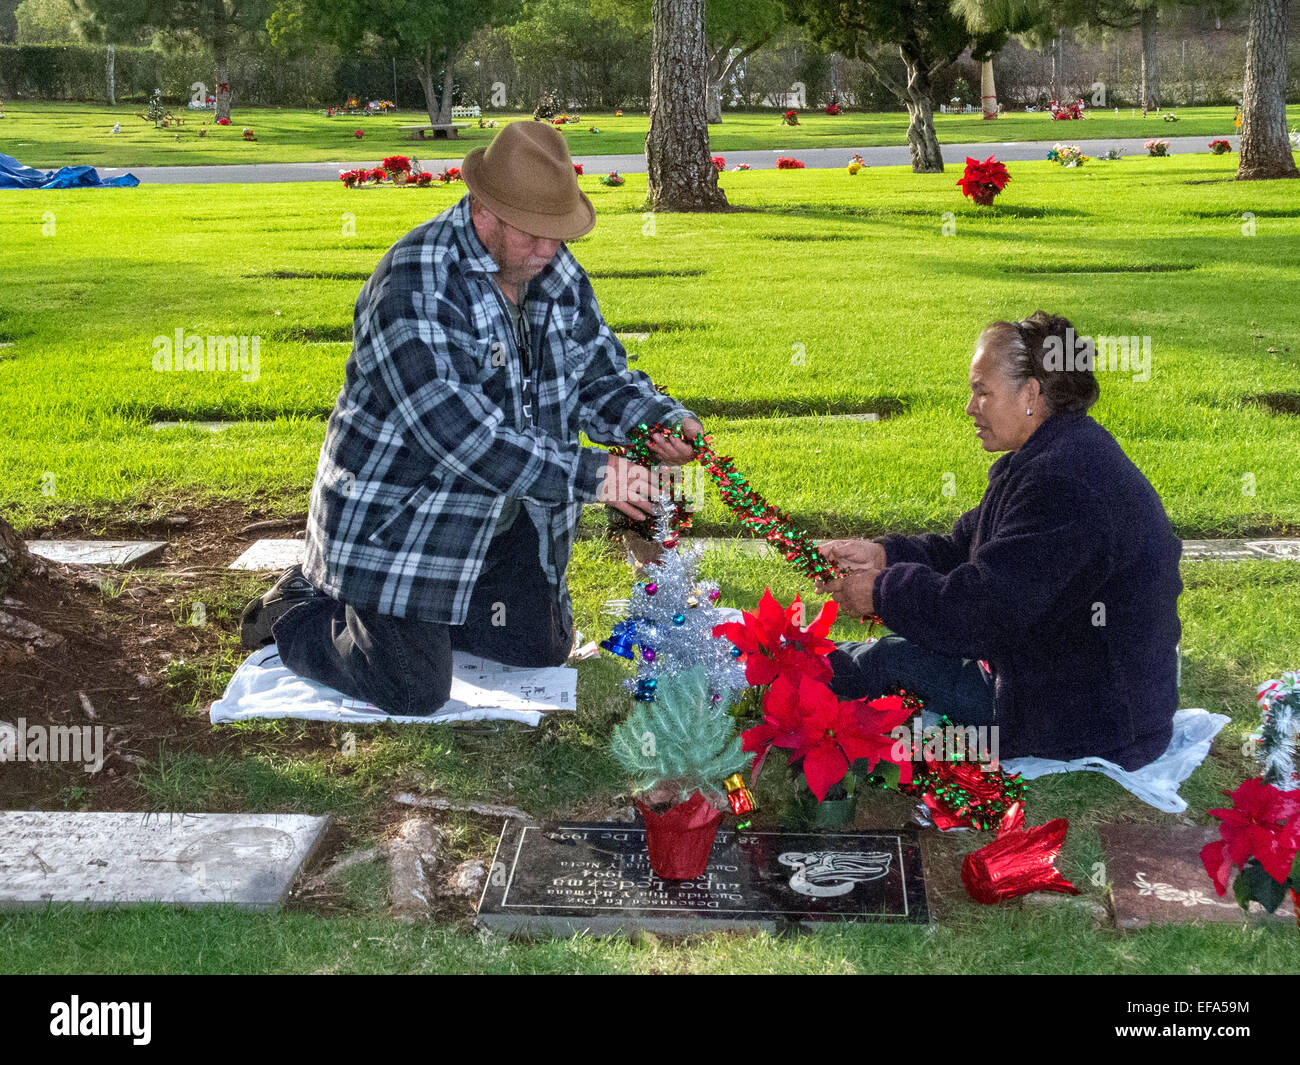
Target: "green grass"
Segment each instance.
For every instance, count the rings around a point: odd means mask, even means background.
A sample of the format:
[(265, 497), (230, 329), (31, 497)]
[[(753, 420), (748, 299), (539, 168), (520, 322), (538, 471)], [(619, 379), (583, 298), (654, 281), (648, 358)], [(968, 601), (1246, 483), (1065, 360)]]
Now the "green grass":
[[(637, 363), (697, 412), (759, 488), (821, 535), (944, 528), (980, 498), (991, 458), (977, 446), (964, 410), (968, 358), (983, 324), (1043, 308), (1069, 316), (1083, 334), (1152, 337), (1151, 379), (1103, 372), (1096, 416), (1116, 434), (1160, 492), (1177, 529), (1185, 536), (1265, 533), (1300, 528), (1300, 485), (1294, 476), (1300, 419), (1251, 402), (1253, 395), (1298, 392), (1300, 305), (1291, 299), (1300, 267), (1300, 212), (1288, 183), (1233, 183), (1231, 158), (1190, 157), (1091, 163), (1079, 172), (1040, 163), (1011, 164), (1012, 181), (994, 209), (971, 207), (954, 188), (955, 173), (920, 177), (901, 169), (729, 173), (722, 181), (739, 212), (642, 218), (643, 176), (612, 190), (584, 177), (601, 218), (593, 235), (574, 246), (615, 329), (651, 334), (627, 344)], [(7, 281), (0, 303), (0, 370), (0, 498), (19, 522), (198, 498), (273, 499), (304, 507), (326, 418), (340, 387), (355, 296), (384, 249), (410, 228), (453, 202), (464, 188), (348, 190), (332, 186), (231, 186), (9, 193), (0, 227), (0, 266)], [(186, 333), (260, 336), (259, 376), (153, 371), (153, 339)], [(150, 428), (154, 420), (234, 419), (225, 432)], [(701, 530), (731, 528), (715, 499), (700, 514)], [(840, 417), (865, 410), (887, 415), (874, 424)], [(1253, 216), (1254, 237), (1241, 234), (1246, 212)]]
[[(407, 110), (374, 117), (338, 116), (328, 119), (320, 111), (305, 109), (237, 108), (229, 128), (212, 125), (211, 113), (183, 112), (184, 125), (161, 130), (137, 117), (142, 107), (17, 101), (8, 104), (0, 130), (0, 150), (38, 168), (80, 164), (115, 167), (239, 163), (331, 161), (376, 162), (387, 155), (416, 153), (431, 159), (461, 154), (496, 135), (471, 121), (460, 142), (414, 144), (398, 128), (427, 121), (426, 113)], [(934, 115), (940, 143), (996, 143), (1016, 141), (1185, 136), (1221, 137), (1234, 132), (1232, 107), (1177, 108), (1178, 123), (1166, 123), (1158, 112), (1145, 118), (1130, 109), (1093, 111), (1083, 122), (1055, 122), (1047, 113), (1012, 113), (988, 123), (978, 115)], [(796, 152), (810, 148), (848, 148), (906, 144), (906, 112), (866, 113), (852, 112), (832, 117), (816, 111), (803, 113), (798, 127), (783, 127), (776, 112), (726, 113), (722, 124), (710, 128), (711, 147), (715, 153), (765, 149)], [(574, 156), (642, 153), (649, 120), (645, 113), (586, 112), (581, 123), (561, 126)], [(532, 118), (512, 111), (491, 113), (501, 122)], [(242, 141), (244, 126), (253, 127), (257, 141)], [(1300, 105), (1288, 110), (1291, 126), (1300, 120)], [(122, 134), (110, 135), (114, 122), (121, 122)], [(366, 133), (361, 142), (353, 134), (358, 127)]]
[[(643, 177), (613, 191), (583, 178), (601, 213), (595, 233), (574, 245), (614, 326), (652, 336), (629, 344), (638, 364), (695, 409), (757, 487), (819, 534), (943, 529), (979, 499), (989, 461), (962, 414), (969, 351), (985, 322), (1045, 308), (1069, 315), (1084, 333), (1152, 336), (1152, 380), (1108, 372), (1096, 412), (1153, 481), (1183, 535), (1272, 531), (1300, 527), (1300, 422), (1247, 401), (1258, 393), (1299, 391), (1295, 288), (1300, 269), (1300, 210), (1287, 183), (1231, 183), (1232, 159), (1188, 157), (1099, 163), (1071, 172), (1042, 163), (1012, 164), (1010, 187), (991, 211), (966, 205), (946, 177), (916, 177), (903, 169), (727, 174), (723, 179), (736, 213), (642, 217)], [(327, 414), (341, 381), (353, 301), (364, 277), (393, 239), (454, 201), (459, 189), (367, 190), (270, 185), (9, 194), (1, 223), (0, 366), (0, 510), (30, 530), (70, 512), (105, 522), (228, 498), (286, 511), (304, 509)], [(805, 939), (719, 936), (681, 942), (518, 942), (472, 933), (463, 922), (409, 930), (381, 919), (383, 878), (364, 868), (349, 880), (341, 915), (182, 913), (159, 907), (90, 914), (61, 910), (0, 916), (0, 967), (7, 971), (1068, 972), (1282, 972), (1294, 967), (1294, 928), (1169, 927), (1122, 935), (1098, 930), (1074, 902), (985, 909), (948, 894), (936, 930), (848, 928)], [(153, 809), (331, 811), (351, 842), (366, 843), (398, 787), (429, 787), (451, 796), (513, 802), (543, 816), (588, 817), (625, 788), (606, 747), (610, 729), (627, 709), (622, 661), (581, 662), (579, 709), (532, 730), (468, 731), (436, 726), (359, 728), (357, 755), (343, 756), (338, 726), (277, 722), (242, 725), (220, 756), (183, 745), (152, 752), (138, 779)], [(1253, 685), (1294, 665), (1300, 641), (1300, 563), (1185, 564), (1183, 704), (1231, 714), (1232, 722), (1182, 791), (1196, 822), (1251, 770), (1239, 748), (1257, 721)], [(1098, 774), (1078, 774), (1032, 782), (1027, 795), (1032, 820), (1071, 819), (1060, 868), (1096, 902), (1104, 890), (1090, 882), (1101, 822), (1175, 823)], [(181, 625), (190, 599), (203, 598), (218, 637), (167, 674), (178, 714), (193, 717), (222, 688), (239, 658), (235, 620), (252, 581), (232, 576), (188, 591), (171, 607)], [(261, 335), (259, 379), (152, 371), (153, 337), (186, 332)], [(591, 639), (608, 632), (604, 601), (626, 595), (630, 572), (602, 541), (579, 542), (570, 574), (578, 626)], [(752, 605), (767, 585), (782, 599), (813, 590), (779, 560), (711, 549), (703, 566), (730, 605)], [(491, 824), (457, 815), (446, 818), (453, 858), (491, 853)], [(226, 432), (150, 429), (152, 419), (233, 418)], [(977, 838), (942, 837), (935, 884)], [(873, 798), (885, 820), (906, 822), (910, 804), (886, 793)], [(765, 777), (758, 798), (771, 811), (788, 801), (776, 773)], [(698, 517), (703, 531), (735, 532), (712, 498)], [(890, 415), (876, 423), (834, 417), (873, 409)], [(833, 634), (850, 639), (862, 630), (846, 621)], [(1242, 235), (1242, 213), (1254, 215), (1255, 236)]]

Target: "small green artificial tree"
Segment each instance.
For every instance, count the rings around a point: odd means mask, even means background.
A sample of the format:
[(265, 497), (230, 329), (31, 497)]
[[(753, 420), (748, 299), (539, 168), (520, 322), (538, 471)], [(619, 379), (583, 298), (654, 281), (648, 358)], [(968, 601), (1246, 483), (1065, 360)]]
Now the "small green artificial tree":
[(613, 730), (611, 751), (632, 779), (635, 792), (676, 793), (677, 801), (686, 801), (695, 790), (726, 805), (722, 781), (745, 768), (750, 758), (741, 748), (741, 741), (735, 730), (733, 718), (711, 700), (708, 685), (708, 671), (701, 665), (662, 680), (652, 701), (640, 702), (626, 720)]

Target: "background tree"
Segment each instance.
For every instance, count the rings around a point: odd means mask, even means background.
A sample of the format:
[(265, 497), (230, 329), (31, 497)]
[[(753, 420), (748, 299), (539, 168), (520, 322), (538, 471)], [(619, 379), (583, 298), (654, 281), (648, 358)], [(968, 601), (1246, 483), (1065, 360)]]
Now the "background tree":
[(208, 88), (216, 95), (216, 118), (229, 118), (233, 94), (230, 87), (229, 60), (232, 53), (248, 36), (262, 27), (268, 14), (268, 0), (80, 0), (81, 6), (88, 11), (101, 37), (112, 42), (132, 39), (149, 30), (191, 35), (207, 47), (213, 59), (215, 85)]
[[(501, 24), (516, 17), (520, 9), (519, 0), (300, 0), (305, 24), (327, 41), (345, 49), (359, 45), (366, 38), (377, 39), (397, 54), (412, 60), (425, 97), (427, 114), (433, 126), (451, 122), (455, 62), (479, 27)], [(440, 75), (441, 93), (434, 85)]]
[[(1004, 43), (1008, 35), (1002, 28), (983, 33), (973, 33), (962, 15), (951, 10), (951, 0), (791, 0), (792, 15), (807, 26), (813, 37), (834, 50), (855, 57), (867, 65), (907, 108), (909, 119), (907, 135), (914, 173), (943, 173), (943, 161), (933, 123), (932, 80), (953, 63), (969, 46), (974, 54), (991, 55)], [(870, 44), (895, 46), (906, 67), (906, 84), (900, 83), (873, 55)]]
[[(1141, 37), (1140, 98), (1143, 108), (1159, 108), (1160, 92), (1157, 44), (1158, 40), (1159, 8), (1163, 5), (1157, 0), (1047, 0), (1047, 21), (1057, 30), (1078, 28), (1088, 31), (1120, 31), (1138, 29)], [(1042, 43), (1043, 34), (1040, 29), (1036, 43)]]
[(708, 91), (706, 113), (708, 123), (721, 123), (723, 94), (737, 66), (769, 41), (790, 19), (784, 0), (707, 0), (705, 11), (705, 26)]
[(18, 44), (40, 44), (77, 42), (83, 40), (77, 24), (77, 12), (70, 0), (22, 0), (15, 10), (16, 37)]
[(1251, 0), (1249, 14), (1238, 180), (1248, 180), (1299, 177), (1288, 134), (1286, 117), (1288, 0)]
[(713, 210), (727, 207), (725, 192), (717, 186), (717, 172), (711, 160), (705, 103), (707, 83), (704, 0), (653, 0), (653, 21), (650, 126), (646, 139), (649, 190), (647, 204), (652, 210)]
[(1051, 35), (1053, 29), (1050, 24), (1045, 0), (954, 0), (953, 9), (963, 17), (972, 33), (980, 35), (985, 42), (984, 51), (971, 53), (973, 59), (981, 64), (981, 107), (984, 115), (998, 113), (996, 85), (992, 60), (1005, 42), (996, 40), (995, 31), (1000, 29), (1009, 34), (1027, 36), (1040, 41)]

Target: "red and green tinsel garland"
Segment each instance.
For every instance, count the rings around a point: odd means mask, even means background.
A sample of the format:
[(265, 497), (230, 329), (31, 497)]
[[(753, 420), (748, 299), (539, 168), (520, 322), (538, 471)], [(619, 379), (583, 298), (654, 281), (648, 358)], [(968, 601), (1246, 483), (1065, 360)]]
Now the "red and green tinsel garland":
[[(712, 437), (701, 433), (696, 439), (687, 441), (694, 449), (697, 460), (705, 466), (719, 490), (723, 502), (742, 524), (758, 532), (809, 578), (817, 580), (838, 579), (846, 574), (819, 555), (815, 539), (797, 527), (789, 514), (769, 504), (736, 468), (733, 458), (720, 455), (712, 448)], [(653, 427), (642, 423), (633, 431), (628, 446), (610, 449), (644, 466), (652, 466), (657, 460), (650, 448), (650, 438), (658, 433), (685, 440), (681, 425), (667, 426), (656, 423)], [(689, 528), (690, 520), (688, 516), (674, 527), (680, 532)]]

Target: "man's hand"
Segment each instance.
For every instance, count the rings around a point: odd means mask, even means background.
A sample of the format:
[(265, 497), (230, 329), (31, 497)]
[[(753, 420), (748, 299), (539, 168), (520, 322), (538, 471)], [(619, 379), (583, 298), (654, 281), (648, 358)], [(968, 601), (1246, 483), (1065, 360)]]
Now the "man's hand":
[(881, 570), (876, 568), (854, 570), (841, 579), (817, 582), (817, 590), (823, 594), (830, 594), (832, 599), (840, 606), (842, 611), (852, 616), (865, 617), (876, 614), (873, 596), (875, 578)]
[(700, 422), (692, 418), (685, 418), (682, 423), (683, 440), (660, 433), (650, 437), (650, 448), (658, 458), (671, 465), (678, 465), (693, 461), (695, 457), (694, 449), (690, 444), (705, 431)]
[(633, 520), (638, 521), (648, 517), (653, 513), (652, 492), (653, 485), (649, 470), (620, 456), (610, 454), (596, 500), (611, 506)]
[(843, 570), (882, 569), (887, 565), (884, 545), (861, 539), (842, 539), (827, 541), (818, 545), (818, 552), (829, 562)]

